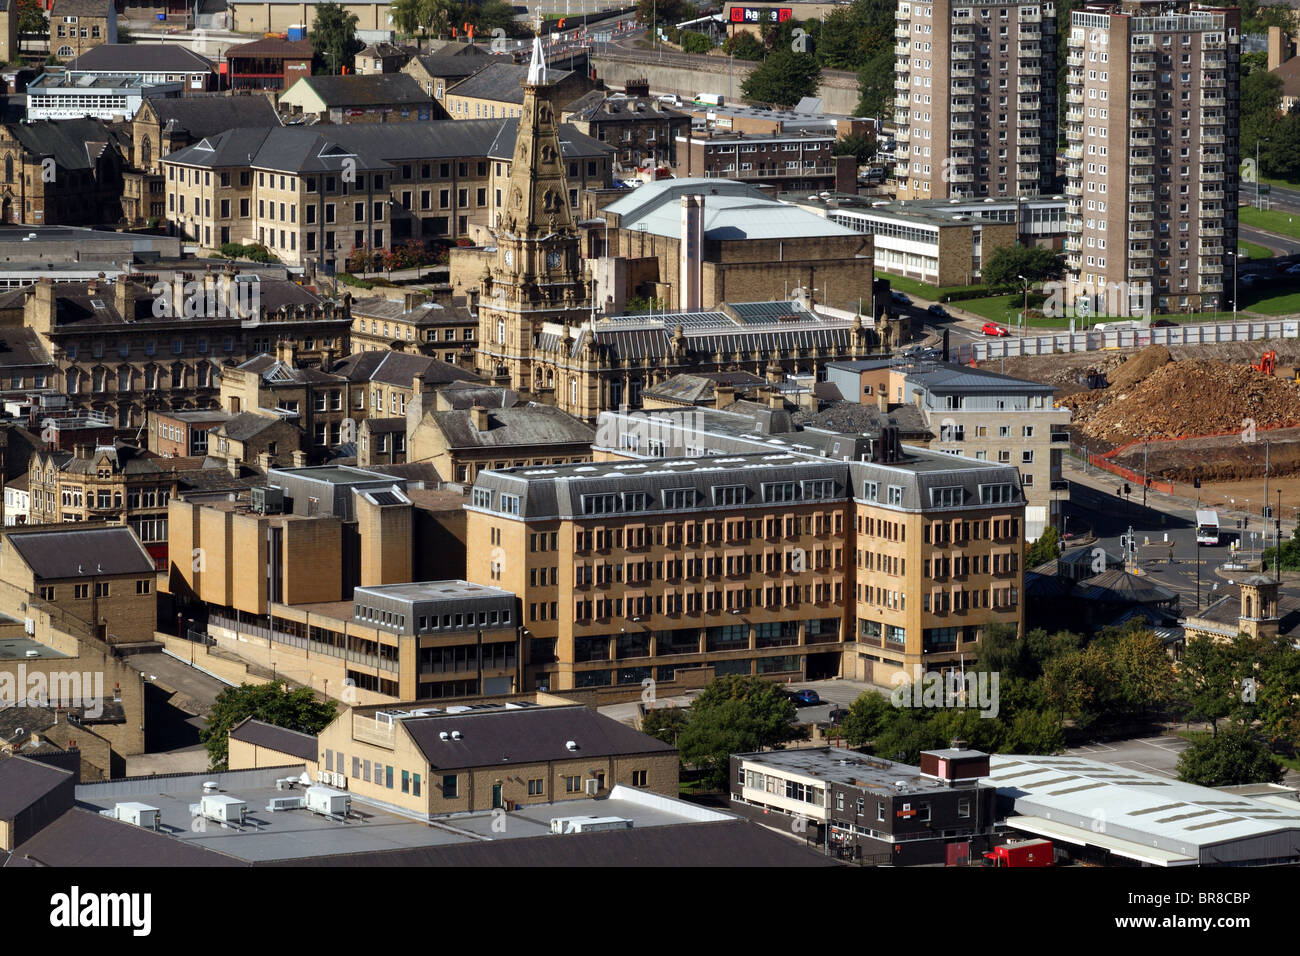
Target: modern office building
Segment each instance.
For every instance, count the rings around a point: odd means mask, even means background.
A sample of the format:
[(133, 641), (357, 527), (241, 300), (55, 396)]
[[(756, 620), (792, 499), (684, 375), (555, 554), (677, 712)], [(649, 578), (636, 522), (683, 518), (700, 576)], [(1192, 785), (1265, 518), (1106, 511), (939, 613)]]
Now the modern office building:
[(1009, 4), (977, 0), (943, 0), (921, 3), (903, 0), (896, 9), (895, 152), (898, 199), (925, 199), (970, 196), (1011, 197), (1049, 192), (1055, 179), (1056, 127), (1056, 12), (1053, 2)]
[(1239, 149), (1240, 10), (1233, 8), (1203, 8), (1187, 2), (1154, 3), (1127, 2), (1096, 5), (1072, 12), (1069, 30), (1066, 193), (1070, 203), (1066, 249), (1071, 284), (1070, 302), (1083, 313), (1125, 315), (1148, 309), (1173, 312), (1225, 306), (1231, 297), (1231, 255), (1236, 251)]

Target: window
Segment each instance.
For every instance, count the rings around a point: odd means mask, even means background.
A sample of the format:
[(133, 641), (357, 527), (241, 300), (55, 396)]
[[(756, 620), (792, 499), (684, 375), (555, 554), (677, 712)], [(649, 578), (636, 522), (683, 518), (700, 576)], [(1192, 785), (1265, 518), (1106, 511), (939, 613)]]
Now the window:
[(41, 586), (39, 590), (41, 600), (48, 601), (55, 601), (55, 588), (48, 586)]
[(151, 582), (146, 579), (137, 581), (137, 595), (148, 595), (151, 591)]
[(647, 776), (648, 772), (645, 770), (634, 770), (632, 773), (632, 786), (637, 787), (647, 787)]
[(891, 485), (888, 488), (888, 505), (902, 506), (903, 498), (903, 486)]
[(534, 779), (530, 779), (528, 783), (528, 792), (529, 796), (539, 796), (544, 795), (544, 781), (541, 777)]
[(579, 776), (571, 776), (567, 775), (563, 777), (566, 793), (578, 793), (581, 789), (581, 781)]

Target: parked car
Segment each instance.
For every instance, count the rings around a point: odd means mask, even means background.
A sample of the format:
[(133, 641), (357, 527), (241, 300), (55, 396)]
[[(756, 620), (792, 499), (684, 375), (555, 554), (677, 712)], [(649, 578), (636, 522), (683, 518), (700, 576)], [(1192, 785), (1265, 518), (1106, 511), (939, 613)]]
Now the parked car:
[(1151, 322), (1151, 327), (1155, 328), (1168, 327), (1174, 327), (1179, 323), (1166, 319), (1158, 319)]
[(911, 300), (907, 295), (899, 291), (895, 290), (891, 292), (891, 298), (895, 303), (903, 305), (911, 305)]
[(1300, 275), (1300, 263), (1297, 263), (1284, 270), (1287, 275)]
[(829, 720), (832, 725), (837, 725), (843, 722), (849, 716), (849, 709), (842, 707), (835, 707), (830, 710), (829, 715)]
[(795, 690), (792, 695), (796, 706), (815, 706), (822, 703), (820, 696), (815, 690), (807, 689)]
[(1239, 277), (1237, 281), (1239, 285), (1249, 287), (1262, 280), (1264, 277), (1257, 274), (1247, 274)]
[(942, 306), (938, 304), (933, 304), (927, 308), (927, 312), (938, 317), (948, 317), (948, 314)]
[(918, 346), (913, 346), (902, 353), (903, 358), (914, 360), (935, 360), (940, 358), (941, 354), (940, 350), (932, 347)]
[(1004, 327), (992, 322), (987, 322), (983, 324), (981, 331), (984, 335), (1001, 337), (1010, 335), (1010, 332)]

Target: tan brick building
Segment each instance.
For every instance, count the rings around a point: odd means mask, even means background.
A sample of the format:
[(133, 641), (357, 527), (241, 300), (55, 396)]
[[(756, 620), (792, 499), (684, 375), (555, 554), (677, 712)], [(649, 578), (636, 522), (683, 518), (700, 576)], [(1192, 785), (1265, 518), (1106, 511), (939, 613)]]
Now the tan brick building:
[(63, 526), (11, 528), (3, 536), (3, 551), (0, 555), (0, 577), (9, 590), (28, 593), (59, 613), (92, 630), (93, 635), (111, 645), (153, 640), (157, 622), (156, 570), (154, 561), (130, 528), (115, 526)]
[(412, 409), (408, 416), (409, 441), (408, 460), (431, 463), (447, 480), (472, 483), (483, 470), (531, 466), (537, 467), (590, 461), (594, 429), (552, 405), (530, 405), (521, 407), (489, 409), (479, 406), (463, 410), (429, 411)]
[(50, 30), (49, 37), (50, 53), (62, 61), (76, 57), (93, 47), (118, 42), (117, 17), (114, 0), (52, 0), (49, 12)]
[(349, 792), (424, 815), (482, 811), (607, 796), (614, 785), (631, 786), (674, 798), (677, 794), (679, 767), (675, 748), (580, 705), (512, 705), (508, 703), (457, 713), (414, 706), (351, 708), (320, 733), (317, 769), (344, 775)]
[(400, 350), (436, 357), (449, 364), (457, 364), (468, 359), (471, 368), (478, 341), (478, 319), (468, 310), (463, 300), (447, 302), (428, 299), (416, 293), (408, 293), (402, 298), (373, 298), (355, 299), (352, 304), (353, 324), (350, 337), (353, 348), (356, 352)]
[(95, 119), (45, 120), (3, 125), (0, 134), (0, 222), (34, 225), (92, 225), (115, 224), (122, 219), (123, 172), (127, 148), (103, 122)]
[(776, 451), (797, 442), (818, 445), (816, 433), (764, 435), (765, 452), (756, 454), (744, 443), (756, 441), (740, 414), (733, 432), (710, 439), (692, 424), (701, 413), (687, 409), (675, 427), (647, 416), (638, 430), (602, 421), (600, 449), (638, 462), (480, 473), (472, 493), (467, 526), (468, 579), (509, 589), (519, 596), (526, 628), (525, 688), (626, 687), (650, 678), (663, 690), (695, 667), (788, 680), (842, 676), (887, 682), (901, 669), (947, 669), (975, 656), (983, 629), (995, 623), (1019, 628), (1023, 502), (1014, 470), (898, 445), (886, 430), (873, 439), (825, 434), (826, 459), (814, 452)]

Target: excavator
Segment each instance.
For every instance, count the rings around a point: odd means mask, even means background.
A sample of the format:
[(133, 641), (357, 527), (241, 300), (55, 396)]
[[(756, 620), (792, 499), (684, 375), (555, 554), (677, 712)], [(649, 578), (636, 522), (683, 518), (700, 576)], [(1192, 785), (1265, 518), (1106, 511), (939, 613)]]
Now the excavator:
[[(1277, 354), (1275, 350), (1269, 350), (1263, 353), (1259, 361), (1251, 365), (1252, 369), (1271, 376), (1279, 376), (1279, 368), (1277, 364)], [(1282, 367), (1280, 371), (1282, 377), (1289, 381), (1300, 382), (1300, 369), (1292, 367)]]

